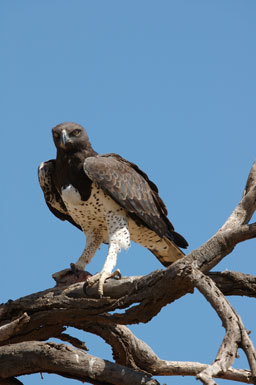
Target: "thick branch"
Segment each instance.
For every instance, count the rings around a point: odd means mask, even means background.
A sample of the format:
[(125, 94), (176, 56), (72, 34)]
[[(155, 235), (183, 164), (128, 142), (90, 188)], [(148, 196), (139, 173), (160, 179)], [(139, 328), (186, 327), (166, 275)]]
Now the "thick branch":
[[(166, 302), (171, 302), (182, 289), (183, 293), (193, 288), (186, 275), (190, 273), (185, 270), (176, 275), (171, 271), (165, 270), (152, 273), (145, 277), (137, 278), (138, 277), (125, 278), (121, 280), (108, 280), (106, 284), (106, 293), (112, 296), (112, 286), (113, 288), (113, 296), (116, 297), (120, 285), (120, 294), (122, 297), (118, 300), (114, 298), (105, 298), (101, 300), (81, 298), (83, 284), (81, 283), (71, 286), (65, 289), (54, 288), (50, 290), (22, 298), (2, 306), (2, 318), (6, 324), (8, 319), (16, 318), (26, 310), (30, 315), (30, 320), (29, 324), (24, 324), (12, 339), (10, 335), (5, 339), (10, 343), (36, 339), (44, 340), (53, 336), (59, 335), (63, 330), (63, 325), (70, 325), (74, 320), (74, 313), (78, 321), (88, 321), (95, 322), (98, 320), (107, 324), (118, 323), (129, 323), (142, 321), (146, 322), (153, 313), (157, 313)], [(233, 272), (225, 272), (223, 273), (209, 273), (225, 294), (234, 295), (234, 294), (255, 296), (256, 277)], [(105, 311), (124, 307), (136, 301), (141, 301), (142, 305), (139, 309), (135, 307), (123, 314), (113, 316), (105, 313)]]
[[(207, 273), (215, 283), (220, 290), (221, 290), (223, 294), (228, 296), (235, 295), (252, 297), (256, 297), (256, 276), (239, 272), (231, 271), (226, 271), (222, 272), (211, 272)], [(124, 296), (130, 293), (133, 286), (137, 286), (139, 278), (143, 278), (140, 276), (132, 276), (128, 277), (124, 277), (119, 280), (109, 280), (105, 283), (104, 290), (106, 296), (112, 298), (119, 298)], [(98, 298), (98, 291), (97, 286), (94, 285), (93, 287), (85, 287), (85, 291), (86, 295), (90, 298)]]
[[(26, 333), (30, 330), (47, 325), (68, 325), (74, 318), (74, 311), (77, 320), (86, 320), (90, 319), (93, 321), (99, 316), (101, 320), (105, 319), (106, 324), (114, 322), (122, 315), (109, 315), (105, 312), (127, 307), (131, 304), (141, 302), (142, 307), (138, 307), (138, 313), (136, 310), (136, 306), (125, 313), (122, 320), (120, 318), (121, 323), (146, 322), (156, 314), (168, 303), (172, 302), (172, 298), (177, 298), (177, 293), (179, 297), (193, 288), (186, 276), (186, 272), (182, 270), (181, 272), (174, 270), (163, 270), (154, 272), (138, 280), (137, 283), (128, 294), (118, 300), (108, 298), (104, 298), (100, 300), (84, 298), (74, 298), (68, 296), (69, 290), (52, 289), (42, 293), (25, 297), (2, 306), (1, 310), (2, 316), (2, 321), (6, 322), (6, 320), (17, 317), (25, 308), (30, 317), (30, 322), (26, 329)], [(74, 287), (77, 289), (78, 284)]]
[(222, 292), (223, 294), (228, 296), (235, 295), (245, 296), (252, 297), (256, 297), (256, 276), (251, 275), (233, 271), (225, 271), (223, 272), (209, 272), (207, 275), (214, 281), (217, 286)]
[(26, 342), (11, 345), (0, 348), (0, 378), (5, 379), (14, 376), (39, 372), (55, 373), (65, 377), (76, 379), (82, 381), (86, 381), (92, 384), (97, 384), (108, 385), (112, 384), (119, 385), (143, 384), (148, 385), (160, 385), (157, 381), (146, 375), (128, 368), (90, 355), (80, 350), (67, 345), (52, 343), (45, 343), (32, 341), (28, 343)]

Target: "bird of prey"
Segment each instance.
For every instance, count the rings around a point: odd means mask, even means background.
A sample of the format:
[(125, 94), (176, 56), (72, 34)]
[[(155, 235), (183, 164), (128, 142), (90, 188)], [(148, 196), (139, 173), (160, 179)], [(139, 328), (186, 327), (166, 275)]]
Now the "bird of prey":
[[(103, 296), (103, 286), (106, 279), (114, 275), (117, 271), (112, 273), (117, 261), (117, 254), (123, 249), (128, 249), (131, 240), (149, 249), (165, 267), (184, 256), (184, 254), (179, 248), (185, 248), (189, 245), (181, 235), (174, 231), (174, 227), (167, 217), (167, 209), (158, 193), (158, 188), (138, 166), (113, 153), (99, 155), (92, 147), (85, 129), (81, 125), (71, 122), (66, 122), (58, 125), (52, 129), (53, 140), (57, 149), (56, 159), (41, 163), (38, 170), (39, 182), (44, 194), (45, 200), (51, 212), (61, 220), (66, 220), (83, 231), (86, 237), (86, 246), (82, 254), (76, 263), (71, 265), (73, 270), (83, 271), (97, 250), (103, 242), (109, 244), (107, 257), (101, 272), (89, 278), (88, 282), (89, 286), (98, 281), (98, 294)], [(66, 274), (67, 269), (58, 274)]]

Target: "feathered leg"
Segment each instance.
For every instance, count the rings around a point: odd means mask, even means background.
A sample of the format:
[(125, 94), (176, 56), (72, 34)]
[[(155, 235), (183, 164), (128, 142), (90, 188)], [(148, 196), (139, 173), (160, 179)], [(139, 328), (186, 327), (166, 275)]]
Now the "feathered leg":
[(102, 243), (103, 241), (102, 235), (98, 232), (91, 232), (86, 234), (86, 246), (82, 254), (78, 260), (75, 265), (77, 269), (82, 270), (83, 270), (90, 261)]
[(71, 269), (65, 269), (53, 274), (52, 276), (57, 283), (58, 284), (70, 284), (85, 280), (87, 278), (89, 273), (85, 272), (84, 269), (94, 255), (97, 250), (100, 246), (103, 240), (102, 235), (97, 232), (91, 232), (86, 234), (86, 246), (82, 254), (76, 263), (77, 264), (71, 264)]
[(123, 247), (126, 251), (130, 245), (130, 235), (128, 227), (128, 222), (126, 217), (122, 215), (111, 212), (107, 212), (105, 216), (108, 230), (109, 244), (108, 254), (102, 270), (101, 272), (93, 276), (88, 279), (88, 285), (91, 286), (96, 282), (99, 281), (98, 292), (101, 297), (103, 294), (103, 286), (106, 279), (117, 275), (121, 278), (121, 274), (119, 270), (117, 270), (112, 273), (112, 271), (116, 264), (117, 260), (117, 255)]

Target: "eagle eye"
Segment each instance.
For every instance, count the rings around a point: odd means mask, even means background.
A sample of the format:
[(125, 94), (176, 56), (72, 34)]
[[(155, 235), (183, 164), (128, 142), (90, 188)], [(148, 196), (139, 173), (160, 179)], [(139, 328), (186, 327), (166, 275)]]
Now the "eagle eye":
[(81, 132), (81, 130), (80, 129), (76, 129), (72, 131), (70, 135), (72, 136), (76, 136), (75, 137), (79, 135)]

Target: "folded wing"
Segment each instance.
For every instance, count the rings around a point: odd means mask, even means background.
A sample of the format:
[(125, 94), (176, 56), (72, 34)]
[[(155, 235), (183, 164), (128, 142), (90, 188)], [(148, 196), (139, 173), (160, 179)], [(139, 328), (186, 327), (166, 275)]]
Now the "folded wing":
[(45, 162), (41, 163), (38, 169), (38, 174), (39, 182), (43, 192), (46, 203), (51, 212), (57, 217), (62, 220), (66, 220), (81, 230), (81, 227), (73, 220), (69, 214), (63, 201), (55, 186), (54, 181), (55, 163), (57, 162), (54, 160), (50, 160)]
[(84, 170), (87, 176), (123, 208), (125, 209), (127, 213), (137, 224), (145, 226), (154, 231), (161, 237), (165, 236), (174, 242), (177, 246), (184, 247), (188, 245), (185, 239), (180, 235), (174, 232), (174, 228), (167, 216), (167, 211), (165, 206), (158, 194), (158, 190), (155, 184), (149, 180), (148, 176), (134, 164), (124, 159), (120, 156), (116, 154), (105, 154), (87, 158), (84, 162)]

